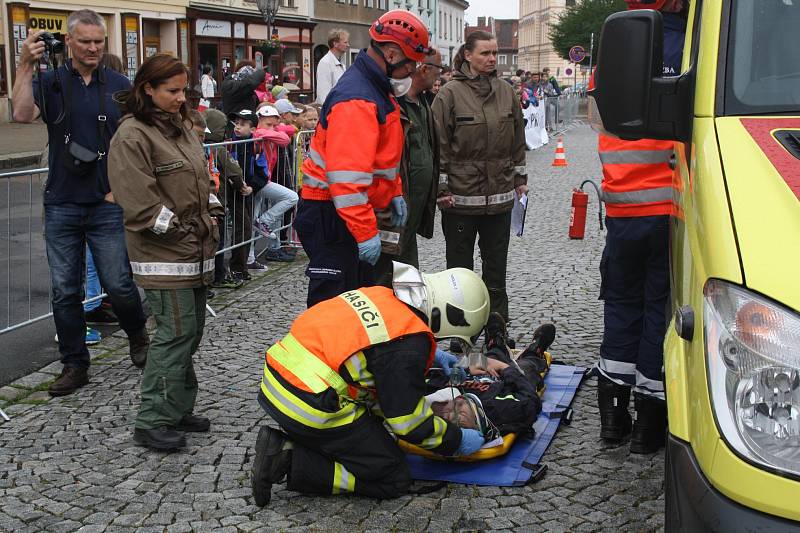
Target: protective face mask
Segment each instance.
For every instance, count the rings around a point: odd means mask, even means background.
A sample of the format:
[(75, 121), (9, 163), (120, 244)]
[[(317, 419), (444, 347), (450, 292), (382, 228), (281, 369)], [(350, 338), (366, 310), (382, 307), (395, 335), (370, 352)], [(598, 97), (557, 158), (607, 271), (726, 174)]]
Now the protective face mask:
[(412, 80), (411, 76), (401, 79), (389, 78), (393, 95), (399, 97), (405, 95), (410, 89), (412, 85)]

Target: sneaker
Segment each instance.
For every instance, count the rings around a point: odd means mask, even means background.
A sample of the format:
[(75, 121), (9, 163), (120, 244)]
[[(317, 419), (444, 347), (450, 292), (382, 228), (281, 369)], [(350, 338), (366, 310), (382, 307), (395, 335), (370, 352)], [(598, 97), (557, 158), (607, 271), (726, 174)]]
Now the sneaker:
[(272, 249), (268, 250), (264, 253), (263, 257), (266, 261), (283, 262), (292, 262), (295, 260), (295, 256), (286, 252), (279, 248), (277, 249)]
[[(85, 341), (86, 345), (95, 345), (99, 343), (102, 339), (101, 333), (97, 330), (87, 327)], [(54, 337), (54, 341), (58, 344), (59, 340), (57, 333)]]
[(277, 239), (277, 235), (270, 230), (269, 226), (261, 222), (257, 221), (253, 223), (253, 229), (262, 236), (269, 239)]
[(144, 326), (140, 331), (129, 336), (130, 358), (133, 364), (138, 368), (143, 368), (146, 364), (150, 343), (149, 336)]
[(216, 288), (237, 289), (242, 285), (243, 281), (239, 279), (234, 278), (232, 273), (225, 276), (222, 280), (213, 282), (211, 287)]
[(289, 472), (292, 458), (291, 445), (286, 434), (278, 430), (263, 425), (259, 432), (255, 448), (255, 455), (252, 466), (251, 483), (255, 504), (260, 507), (265, 506), (271, 500), (271, 489), (273, 484), (282, 482)]
[(246, 281), (252, 280), (252, 277), (248, 271), (243, 271), (239, 272), (233, 271), (231, 274), (233, 280), (237, 281), (240, 285)]
[(89, 383), (88, 368), (83, 367), (79, 368), (71, 367), (64, 367), (61, 374), (48, 388), (48, 393), (52, 396), (64, 396), (72, 393)]
[(175, 427), (176, 431), (187, 432), (207, 432), (210, 428), (210, 421), (208, 418), (199, 416), (189, 413), (182, 418)]
[(93, 325), (109, 325), (118, 324), (118, 320), (113, 311), (105, 308), (102, 305), (84, 314), (85, 318), (86, 324)]
[(168, 451), (186, 447), (186, 442), (185, 433), (170, 428), (165, 425), (157, 429), (146, 429), (134, 428), (133, 440), (138, 444), (159, 451)]
[(268, 270), (268, 266), (263, 264), (256, 260), (252, 262), (247, 264), (247, 270), (262, 271), (266, 271)]

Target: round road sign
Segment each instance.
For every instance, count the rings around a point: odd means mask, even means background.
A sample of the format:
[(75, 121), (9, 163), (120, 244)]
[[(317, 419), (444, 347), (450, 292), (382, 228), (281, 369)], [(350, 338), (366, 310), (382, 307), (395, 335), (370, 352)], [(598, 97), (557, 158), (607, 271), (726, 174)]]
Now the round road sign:
[(572, 62), (576, 63), (580, 63), (586, 56), (586, 52), (584, 48), (580, 46), (573, 46), (569, 52), (569, 57)]

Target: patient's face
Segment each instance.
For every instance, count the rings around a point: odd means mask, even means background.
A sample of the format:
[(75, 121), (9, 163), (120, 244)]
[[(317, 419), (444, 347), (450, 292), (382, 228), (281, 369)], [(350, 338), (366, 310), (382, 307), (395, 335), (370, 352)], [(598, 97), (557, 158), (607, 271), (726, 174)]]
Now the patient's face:
[(477, 429), (477, 421), (471, 408), (466, 400), (462, 397), (458, 397), (454, 400), (450, 400), (446, 402), (433, 402), (432, 407), (434, 414), (453, 423), (457, 423), (460, 427), (464, 428)]

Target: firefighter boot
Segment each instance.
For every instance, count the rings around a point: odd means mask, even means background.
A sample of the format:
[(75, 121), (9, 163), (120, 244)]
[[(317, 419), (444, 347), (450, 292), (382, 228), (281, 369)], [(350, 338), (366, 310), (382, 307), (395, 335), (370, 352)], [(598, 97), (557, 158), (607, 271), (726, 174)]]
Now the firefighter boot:
[(285, 433), (264, 425), (260, 430), (257, 438), (251, 476), (251, 485), (256, 506), (263, 507), (270, 502), (271, 490), (273, 484), (281, 482), (288, 475), (291, 465), (292, 454), (290, 441)]
[(628, 411), (628, 407), (630, 396), (630, 387), (619, 385), (601, 374), (598, 378), (598, 406), (600, 411), (601, 425), (600, 437), (607, 441), (615, 443), (621, 441), (631, 430), (631, 417)]
[(505, 321), (500, 314), (496, 312), (492, 312), (489, 316), (485, 328), (485, 343), (487, 350), (495, 346), (506, 348), (508, 344), (507, 339), (508, 335)]
[(634, 406), (636, 415), (630, 442), (630, 452), (638, 454), (648, 454), (656, 452), (665, 445), (667, 422), (666, 404), (662, 400), (634, 393)]

